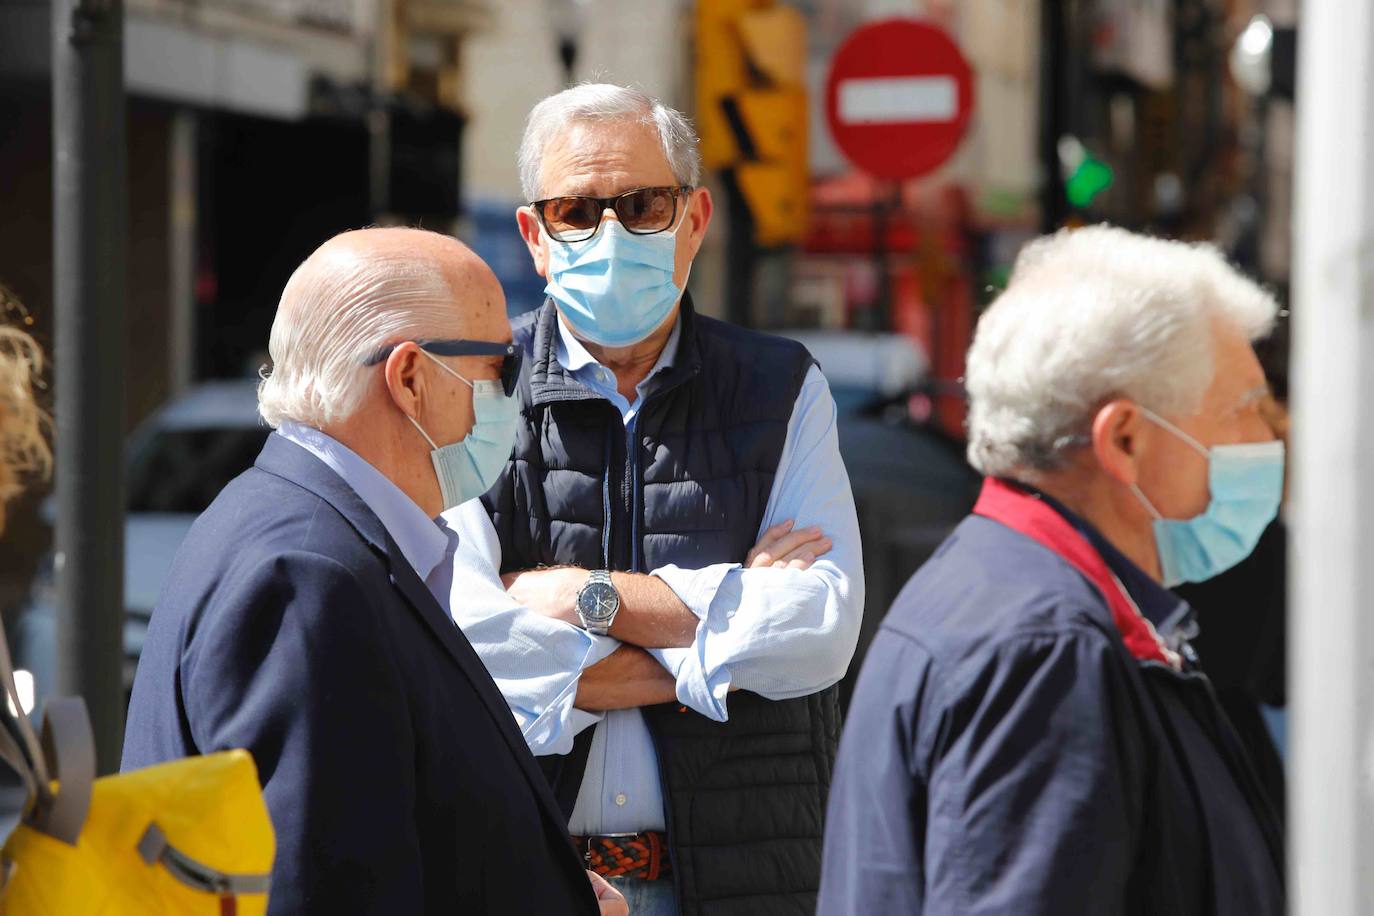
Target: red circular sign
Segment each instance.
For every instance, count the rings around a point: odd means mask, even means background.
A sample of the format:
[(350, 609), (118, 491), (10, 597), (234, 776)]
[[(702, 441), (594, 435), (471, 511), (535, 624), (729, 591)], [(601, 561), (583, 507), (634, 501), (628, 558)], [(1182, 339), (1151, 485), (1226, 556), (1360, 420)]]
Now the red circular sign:
[(860, 169), (878, 178), (897, 179), (919, 176), (937, 168), (955, 152), (967, 131), (974, 104), (973, 72), (956, 44), (942, 29), (917, 20), (899, 18), (873, 22), (853, 32), (834, 55), (826, 85), (826, 116), (834, 139), (847, 158)]

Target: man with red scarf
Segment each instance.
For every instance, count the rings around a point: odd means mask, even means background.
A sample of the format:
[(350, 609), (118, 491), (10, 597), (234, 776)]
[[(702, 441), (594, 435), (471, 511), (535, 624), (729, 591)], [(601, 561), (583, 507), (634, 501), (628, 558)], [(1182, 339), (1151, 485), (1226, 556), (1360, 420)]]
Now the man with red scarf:
[(898, 597), (868, 653), (850, 709), (830, 797), (819, 913), (831, 914), (1282, 914), (1284, 907), (1282, 838), (1279, 820), (1189, 643), (1200, 621), (1170, 587), (1208, 579), (1245, 558), (1277, 511), (1283, 487), (1283, 450), (1260, 411), (1267, 387), (1251, 343), (1269, 333), (1277, 312), (1273, 298), (1233, 269), (1213, 250), (1096, 227), (1040, 239), (1020, 254), (1009, 287), (983, 318), (968, 358), (969, 460), (987, 477), (978, 506)]

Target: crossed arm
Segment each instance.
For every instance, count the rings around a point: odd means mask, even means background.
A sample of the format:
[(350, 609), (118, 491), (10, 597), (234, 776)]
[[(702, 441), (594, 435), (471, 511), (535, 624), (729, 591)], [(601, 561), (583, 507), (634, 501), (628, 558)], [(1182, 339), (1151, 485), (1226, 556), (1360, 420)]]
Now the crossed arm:
[[(614, 572), (611, 579), (621, 597), (621, 607), (608, 634), (624, 644), (607, 657), (581, 671), (574, 706), (592, 712), (643, 706), (673, 701), (676, 697), (676, 679), (647, 649), (691, 647), (700, 620), (665, 582), (652, 575)], [(524, 606), (547, 617), (580, 627), (575, 607), (577, 591), (587, 582), (588, 570), (567, 566), (507, 574), (503, 579), (511, 596)], [(745, 558), (744, 568), (806, 569), (832, 546), (830, 540), (816, 526), (793, 530), (791, 519), (769, 528)]]
[[(492, 521), (481, 504), (465, 504), (444, 517), (461, 537), (451, 611), (499, 685), (535, 754), (567, 754), (575, 736), (610, 710), (677, 701), (714, 720), (726, 721), (728, 691), (739, 688), (776, 701), (811, 694), (840, 680), (853, 655), (864, 603), (863, 570), (857, 518), (847, 475), (838, 450), (837, 411), (823, 376), (813, 366), (798, 398), (763, 519), (768, 527), (745, 557), (692, 569), (667, 564), (650, 575), (611, 573), (623, 601), (607, 637), (584, 631), (575, 612), (576, 594), (587, 581), (588, 570), (569, 567), (540, 568), (497, 577), (504, 551)], [(795, 528), (791, 520), (819, 523), (819, 527)]]

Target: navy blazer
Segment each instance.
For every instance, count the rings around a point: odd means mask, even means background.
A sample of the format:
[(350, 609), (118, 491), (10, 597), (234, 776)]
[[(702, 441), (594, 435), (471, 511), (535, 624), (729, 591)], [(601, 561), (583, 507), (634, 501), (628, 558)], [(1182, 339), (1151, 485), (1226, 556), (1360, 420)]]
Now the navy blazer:
[(132, 694), (123, 757), (124, 770), (199, 753), (246, 747), (256, 762), (277, 837), (270, 914), (596, 914), (598, 908), (558, 809), (498, 689), (462, 633), (441, 609), (374, 514), (339, 476), (306, 450), (274, 434), (251, 469), (230, 483), (194, 526), (177, 556), (149, 626)]

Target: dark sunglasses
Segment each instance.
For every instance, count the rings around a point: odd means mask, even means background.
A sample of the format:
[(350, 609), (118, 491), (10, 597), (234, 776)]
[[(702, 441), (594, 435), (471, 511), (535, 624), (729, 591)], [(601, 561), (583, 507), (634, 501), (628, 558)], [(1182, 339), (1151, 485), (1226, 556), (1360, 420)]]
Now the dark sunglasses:
[(549, 236), (560, 242), (578, 242), (591, 238), (599, 228), (604, 212), (610, 208), (625, 229), (634, 234), (654, 234), (671, 228), (676, 222), (679, 198), (693, 190), (690, 186), (650, 187), (631, 190), (612, 197), (571, 196), (557, 197), (533, 202), (529, 205), (534, 209)]
[[(522, 359), (522, 351), (512, 344), (487, 341), (455, 339), (423, 339), (413, 341), (421, 349), (437, 356), (504, 356), (499, 378), (506, 396), (513, 395), (518, 380)], [(401, 342), (380, 348), (364, 360), (364, 366), (374, 366), (383, 362)]]

